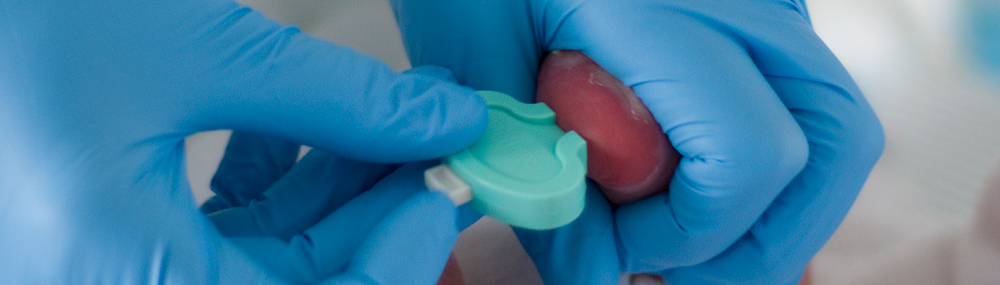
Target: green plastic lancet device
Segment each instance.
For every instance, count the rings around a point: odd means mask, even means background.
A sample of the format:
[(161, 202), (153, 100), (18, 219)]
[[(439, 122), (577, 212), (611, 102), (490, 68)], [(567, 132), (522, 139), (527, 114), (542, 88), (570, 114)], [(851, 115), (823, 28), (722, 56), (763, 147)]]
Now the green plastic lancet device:
[(531, 229), (550, 229), (565, 225), (577, 218), (583, 210), (585, 200), (586, 142), (574, 131), (565, 133), (555, 123), (555, 113), (543, 103), (531, 104), (522, 103), (503, 93), (491, 91), (478, 91), (488, 104), (489, 126), (479, 140), (466, 149), (443, 159), (444, 163), (425, 172), (425, 182), (429, 189), (446, 192), (457, 206), (469, 202), (480, 212), (513, 226)]

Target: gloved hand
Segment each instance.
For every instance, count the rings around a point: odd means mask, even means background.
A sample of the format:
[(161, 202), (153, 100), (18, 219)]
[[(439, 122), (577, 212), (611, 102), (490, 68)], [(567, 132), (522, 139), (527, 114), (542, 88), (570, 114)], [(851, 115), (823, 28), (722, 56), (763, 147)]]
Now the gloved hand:
[[(204, 203), (201, 208), (225, 236), (269, 236), (287, 240), (322, 219), (390, 173), (397, 165), (369, 163), (348, 159), (320, 150), (313, 149), (297, 162), (300, 144), (263, 134), (235, 130), (230, 137), (224, 156), (211, 182), (211, 189), (216, 195)], [(449, 70), (434, 66), (421, 66), (405, 71), (404, 74), (417, 74), (454, 83), (454, 75)], [(483, 216), (468, 205), (459, 208), (461, 214), (458, 227), (465, 228)]]
[(852, 204), (883, 148), (883, 134), (877, 118), (845, 69), (813, 31), (802, 1), (580, 0), (463, 1), (459, 0), (392, 0), (393, 8), (413, 65), (437, 64), (455, 71), (459, 84), (505, 92), (525, 101), (533, 101), (536, 72), (547, 50), (580, 50), (635, 90), (683, 157), (667, 193), (615, 208), (591, 191), (584, 214), (567, 227), (545, 232), (515, 230), (548, 284), (614, 283), (619, 271), (661, 273), (669, 284), (794, 284), (808, 262), (834, 232)]
[[(314, 149), (272, 185), (244, 206), (234, 206), (209, 214), (210, 220), (240, 248), (249, 253), (254, 259), (292, 283), (313, 283), (349, 269), (354, 270), (323, 282), (337, 284), (344, 281), (370, 279), (380, 284), (430, 284), (437, 281), (446, 260), (458, 235), (455, 220), (457, 212), (447, 196), (428, 192), (423, 183), (423, 170), (440, 163), (435, 160), (408, 164), (385, 177), (399, 166), (360, 162), (342, 158)], [(248, 174), (230, 169), (216, 175), (216, 182), (221, 177), (232, 177), (226, 181), (236, 181), (235, 174)], [(433, 262), (421, 263), (410, 261), (408, 256), (424, 256)], [(229, 150), (259, 143), (231, 144)], [(257, 168), (257, 173), (265, 174), (278, 168)], [(369, 263), (367, 267), (355, 265), (359, 259)], [(255, 158), (267, 158), (267, 153), (257, 152)], [(248, 188), (237, 191), (248, 197)], [(363, 278), (350, 275), (369, 275)], [(227, 191), (216, 189), (220, 194)], [(257, 179), (243, 179), (247, 182)]]
[[(181, 0), (152, 3), (123, 1), (14, 1), (0, 3), (0, 128), (0, 257), (0, 271), (6, 283), (81, 283), (266, 284), (313, 279), (330, 281), (399, 282), (432, 283), (440, 274), (455, 237), (455, 209), (444, 195), (420, 192), (421, 187), (396, 178), (374, 185), (371, 177), (388, 174), (390, 168), (356, 161), (391, 163), (432, 158), (455, 152), (473, 142), (486, 127), (485, 104), (472, 90), (426, 76), (397, 74), (377, 61), (279, 25), (230, 1)], [(374, 189), (311, 225), (297, 225), (283, 237), (243, 237), (235, 240), (223, 237), (194, 204), (184, 170), (184, 136), (211, 129), (233, 129), (265, 134), (298, 144), (308, 144), (345, 160), (330, 169), (365, 174), (361, 177), (343, 176), (345, 197), (350, 197), (370, 186)], [(269, 256), (312, 262), (309, 268), (281, 267), (261, 258)], [(305, 270), (291, 275), (286, 269)]]

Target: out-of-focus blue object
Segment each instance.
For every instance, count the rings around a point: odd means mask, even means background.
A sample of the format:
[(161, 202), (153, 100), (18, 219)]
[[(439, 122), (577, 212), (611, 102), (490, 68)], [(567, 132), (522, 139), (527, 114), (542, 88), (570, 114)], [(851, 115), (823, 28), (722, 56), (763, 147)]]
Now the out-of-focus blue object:
[(533, 101), (537, 71), (543, 55), (552, 50), (580, 50), (635, 90), (684, 157), (667, 192), (614, 209), (591, 188), (583, 215), (567, 226), (549, 231), (515, 230), (548, 284), (607, 284), (616, 282), (618, 272), (657, 272), (672, 284), (792, 284), (798, 281), (807, 263), (834, 232), (852, 204), (883, 148), (883, 134), (879, 121), (846, 70), (813, 31), (802, 1), (750, 1), (646, 0), (630, 1), (538, 0), (516, 1), (392, 0), (392, 4), (413, 65), (439, 65), (455, 71), (458, 83), (478, 89), (499, 90), (526, 102)]
[[(444, 195), (426, 192), (415, 165), (402, 168), (387, 179), (375, 182), (395, 169), (378, 163), (394, 163), (439, 157), (461, 150), (476, 140), (487, 125), (485, 103), (470, 89), (427, 76), (396, 73), (376, 60), (279, 25), (231, 1), (184, 0), (155, 3), (120, 1), (12, 1), (0, 3), (0, 229), (0, 270), (4, 283), (31, 284), (95, 283), (258, 284), (315, 281), (339, 282), (434, 283), (456, 238), (455, 208)], [(218, 230), (194, 204), (184, 170), (184, 138), (194, 132), (228, 128), (321, 148), (300, 170), (278, 167), (296, 173), (330, 171), (328, 180), (300, 184), (264, 185), (278, 175), (264, 175), (234, 187), (255, 187), (260, 197), (213, 202), (214, 210), (257, 203), (281, 204), (270, 208), (273, 217), (292, 217), (287, 197), (302, 198), (289, 188), (343, 196), (326, 205), (328, 212), (300, 225), (274, 218), (281, 231), (253, 232), (220, 217)], [(323, 188), (334, 180), (338, 188)], [(277, 264), (272, 261), (301, 261)]]
[(964, 40), (968, 45), (968, 49), (971, 53), (971, 59), (983, 68), (990, 72), (993, 78), (1000, 81), (1000, 1), (992, 0), (965, 0), (962, 18), (965, 24), (966, 31)]

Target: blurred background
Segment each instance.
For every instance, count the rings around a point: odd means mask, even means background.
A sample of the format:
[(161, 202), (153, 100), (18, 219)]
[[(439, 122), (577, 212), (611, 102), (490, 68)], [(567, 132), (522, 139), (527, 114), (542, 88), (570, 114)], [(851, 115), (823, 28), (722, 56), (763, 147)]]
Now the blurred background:
[[(976, 278), (962, 275), (987, 273), (967, 273), (956, 265), (961, 258), (956, 254), (965, 242), (985, 178), (995, 172), (1000, 152), (1000, 78), (997, 73), (1000, 62), (1000, 0), (893, 0), (871, 1), (841, 0), (807, 0), (816, 30), (848, 69), (866, 95), (882, 122), (886, 135), (886, 149), (853, 208), (835, 235), (815, 259), (816, 284), (1000, 284), (998, 259), (982, 260), (978, 266), (992, 270), (993, 283), (976, 283)], [(1000, 201), (992, 201), (993, 207), (1000, 207)]]
[[(1000, 157), (1000, 0), (806, 0), (816, 30), (852, 74), (881, 119), (886, 135), (886, 148), (857, 201), (838, 231), (813, 261), (815, 284), (1000, 284), (1000, 257), (970, 260), (959, 253), (971, 249), (967, 239), (985, 178), (996, 171)], [(385, 0), (243, 0), (246, 4), (282, 23), (296, 25), (305, 32), (381, 59), (398, 71), (410, 68), (390, 9)], [(538, 283), (539, 279), (508, 228), (493, 221), (482, 221), (463, 233), (455, 251), (469, 284)], [(188, 173), (199, 204), (212, 195), (208, 186), (224, 150), (229, 131), (199, 133), (187, 139)], [(1000, 200), (983, 204), (1000, 208)]]

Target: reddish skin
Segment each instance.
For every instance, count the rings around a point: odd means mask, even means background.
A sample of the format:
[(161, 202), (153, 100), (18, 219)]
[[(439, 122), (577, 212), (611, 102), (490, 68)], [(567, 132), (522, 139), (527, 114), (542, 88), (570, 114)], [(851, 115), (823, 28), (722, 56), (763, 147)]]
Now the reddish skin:
[(464, 276), (454, 254), (451, 254), (448, 259), (446, 265), (440, 278), (436, 285), (464, 285)]
[(546, 103), (556, 114), (556, 123), (565, 131), (575, 130), (587, 143), (587, 176), (599, 184), (605, 196), (615, 204), (627, 203), (666, 191), (681, 156), (672, 146), (660, 126), (646, 107), (631, 89), (580, 51), (554, 51), (548, 55), (542, 65), (538, 78), (537, 101)]
[[(672, 146), (660, 126), (633, 90), (581, 52), (560, 50), (550, 53), (543, 63), (538, 78), (537, 101), (546, 103), (556, 114), (556, 123), (565, 131), (574, 130), (587, 141), (588, 176), (600, 185), (606, 197), (614, 203), (619, 204), (635, 201), (667, 190), (670, 181), (681, 156)], [(799, 285), (812, 285), (811, 266), (807, 266)], [(647, 277), (663, 282), (660, 276), (649, 273)]]
[(802, 277), (799, 282), (798, 285), (812, 285), (812, 280), (811, 265), (812, 264), (808, 265), (807, 266)]

